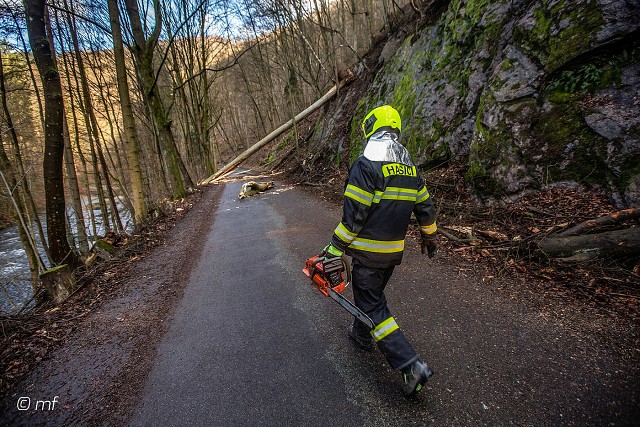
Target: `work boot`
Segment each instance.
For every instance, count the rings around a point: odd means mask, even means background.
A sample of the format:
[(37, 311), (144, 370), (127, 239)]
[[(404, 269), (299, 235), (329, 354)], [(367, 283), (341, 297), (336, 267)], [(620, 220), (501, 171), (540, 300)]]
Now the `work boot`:
[(420, 392), (427, 380), (433, 373), (429, 367), (424, 363), (418, 360), (408, 367), (402, 370), (403, 388), (404, 394), (407, 396), (413, 396), (419, 392)]
[(361, 349), (369, 351), (373, 349), (373, 342), (372, 337), (364, 338), (356, 334), (354, 330), (354, 325), (350, 324), (347, 329), (348, 334), (351, 339), (353, 339), (357, 346)]

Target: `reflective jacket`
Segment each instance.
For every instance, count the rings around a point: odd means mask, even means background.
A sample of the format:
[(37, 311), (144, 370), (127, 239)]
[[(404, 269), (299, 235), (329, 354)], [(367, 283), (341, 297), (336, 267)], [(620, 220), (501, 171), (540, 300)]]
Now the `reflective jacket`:
[(382, 131), (371, 136), (363, 153), (354, 163), (350, 170), (344, 193), (344, 203), (342, 220), (335, 230), (331, 242), (333, 246), (353, 257), (365, 266), (372, 268), (384, 268), (402, 263), (405, 236), (412, 212), (414, 213), (423, 233), (432, 235), (437, 230), (434, 204), (417, 169), (404, 146), (399, 143), (397, 135), (391, 132)]

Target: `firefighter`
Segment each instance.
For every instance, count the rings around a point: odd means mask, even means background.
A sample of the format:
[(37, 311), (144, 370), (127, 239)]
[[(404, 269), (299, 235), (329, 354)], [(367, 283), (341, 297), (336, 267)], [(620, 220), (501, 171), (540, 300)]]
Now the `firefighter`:
[(402, 262), (405, 236), (412, 212), (416, 216), (422, 236), (421, 250), (431, 258), (437, 253), (435, 210), (434, 204), (414, 163), (405, 147), (400, 143), (401, 131), (401, 119), (398, 112), (391, 106), (385, 105), (374, 109), (363, 119), (362, 128), (367, 141), (363, 152), (351, 167), (344, 191), (343, 216), (332, 237), (331, 242), (325, 249), (327, 257), (340, 256), (345, 253), (353, 258), (352, 283), (355, 304), (372, 319), (376, 327), (372, 330), (357, 319), (348, 328), (348, 334), (359, 347), (369, 350), (376, 344), (393, 369), (401, 373), (405, 395), (412, 396), (419, 392), (432, 373), (426, 363), (422, 362), (392, 316), (383, 293), (396, 265)]

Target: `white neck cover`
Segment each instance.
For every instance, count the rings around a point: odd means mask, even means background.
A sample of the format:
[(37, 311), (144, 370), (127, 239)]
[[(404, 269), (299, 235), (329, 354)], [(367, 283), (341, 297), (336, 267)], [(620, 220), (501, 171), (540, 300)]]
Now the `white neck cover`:
[(405, 165), (413, 166), (414, 164), (407, 150), (403, 145), (399, 143), (399, 139), (397, 134), (393, 132), (383, 131), (379, 131), (371, 136), (368, 141), (363, 153), (364, 157), (372, 161), (384, 161), (404, 164)]

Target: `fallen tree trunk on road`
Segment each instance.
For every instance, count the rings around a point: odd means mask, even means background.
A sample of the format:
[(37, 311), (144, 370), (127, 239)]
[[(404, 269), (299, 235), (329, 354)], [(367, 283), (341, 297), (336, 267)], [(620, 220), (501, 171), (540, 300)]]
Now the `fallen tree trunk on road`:
[[(336, 95), (339, 86), (335, 85), (324, 96), (290, 120), (273, 131), (268, 135), (239, 155), (216, 173), (199, 183), (203, 185), (209, 184), (222, 177), (276, 138), (288, 130), (296, 123), (300, 121), (321, 107), (332, 98)], [(343, 82), (340, 86), (344, 84)]]

